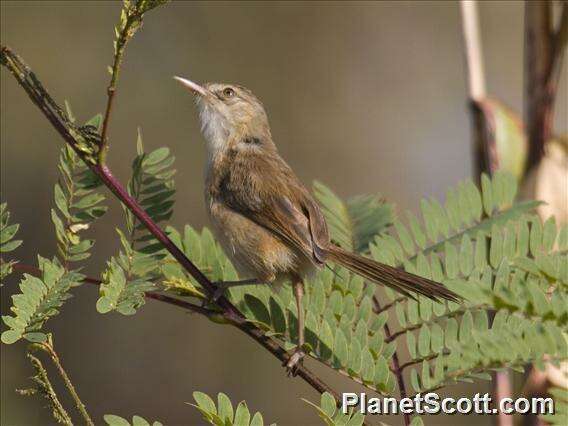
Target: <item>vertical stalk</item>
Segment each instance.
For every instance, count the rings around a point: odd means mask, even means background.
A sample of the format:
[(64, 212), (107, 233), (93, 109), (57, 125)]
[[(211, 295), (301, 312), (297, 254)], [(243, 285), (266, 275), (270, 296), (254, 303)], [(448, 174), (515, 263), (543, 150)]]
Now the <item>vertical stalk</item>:
[(87, 411), (85, 406), (78, 395), (69, 377), (64, 369), (58, 356), (50, 342), (46, 342), (38, 345), (41, 349), (49, 355), (56, 368), (62, 379), (68, 391), (75, 403), (76, 407), (80, 413), (84, 420), (86, 424), (90, 426), (94, 426), (94, 423)]
[(477, 1), (469, 0), (460, 0), (460, 7), (465, 58), (465, 69), (468, 86), (469, 106), (471, 112), (473, 144), (474, 175), (478, 180), (483, 172), (493, 173), (499, 164), (495, 150), (490, 146), (491, 142), (486, 130), (485, 116), (479, 104), (487, 97), (482, 47), (479, 20), (478, 6)]
[(528, 170), (534, 168), (540, 161), (544, 154), (544, 145), (551, 135), (552, 131), (552, 115), (554, 95), (548, 88), (552, 62), (552, 55), (551, 8), (551, 1), (525, 1), (525, 119), (529, 144), (529, 148), (527, 166)]
[[(487, 132), (486, 118), (479, 104), (487, 97), (479, 19), (477, 2), (470, 0), (461, 0), (460, 6), (466, 63), (466, 71), (468, 79), (468, 88), (473, 130), (475, 171), (475, 175), (478, 180), (483, 172), (494, 174), (499, 164), (499, 159)], [(495, 400), (499, 401), (504, 398), (512, 395), (509, 371), (498, 371), (493, 374), (492, 387), (492, 393)], [(499, 413), (495, 420), (496, 424), (500, 426), (513, 426), (513, 417)], [(490, 312), (491, 317), (495, 314)]]
[[(403, 373), (397, 351), (395, 350), (392, 357), (391, 366), (391, 370), (395, 376), (397, 381), (398, 386), (400, 395), (400, 399), (407, 397), (407, 393)], [(382, 308), (376, 296), (373, 296), (373, 309), (375, 313), (379, 313), (385, 310), (385, 308)], [(390, 328), (387, 321), (384, 326), (385, 341), (391, 340), (391, 333)], [(409, 426), (411, 422), (410, 415), (406, 413), (403, 413), (403, 420), (405, 426)], [(393, 306), (392, 304), (389, 306)]]
[(479, 26), (479, 18), (477, 2), (472, 0), (462, 0), (460, 3), (463, 37), (465, 48), (466, 70), (468, 82), (469, 95), (471, 100), (478, 101), (486, 97), (486, 87), (481, 37)]

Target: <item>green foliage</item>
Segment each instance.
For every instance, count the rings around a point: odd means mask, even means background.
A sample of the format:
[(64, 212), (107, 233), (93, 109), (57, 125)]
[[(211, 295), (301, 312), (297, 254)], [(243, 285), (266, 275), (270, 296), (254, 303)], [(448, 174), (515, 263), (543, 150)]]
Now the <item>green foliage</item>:
[[(394, 391), (395, 379), (388, 367), (388, 361), (394, 352), (395, 344), (386, 344), (383, 329), (388, 317), (387, 312), (377, 316), (373, 312), (373, 302), (374, 286), (366, 286), (360, 277), (352, 276), (344, 269), (338, 268), (334, 271), (325, 269), (313, 280), (307, 283), (304, 304), (306, 311), (306, 341), (311, 350), (310, 355), (371, 388), (383, 393)], [(248, 320), (282, 341), (287, 349), (295, 347), (297, 339), (297, 323), (295, 302), (290, 286), (286, 284), (276, 293), (267, 286), (250, 285), (230, 288), (227, 293), (231, 301), (244, 313)], [(170, 239), (212, 280), (234, 280), (238, 278), (234, 268), (215, 241), (210, 231), (206, 228), (199, 234), (187, 225), (182, 235), (172, 227), (167, 228)], [(198, 285), (176, 262), (164, 262), (162, 270), (165, 286), (181, 295), (203, 297)]]
[(58, 424), (62, 424), (71, 426), (73, 424), (71, 419), (61, 403), (47, 374), (47, 372), (41, 361), (29, 352), (26, 355), (30, 361), (35, 372), (35, 375), (31, 377), (34, 387), (26, 389), (18, 389), (17, 392), (21, 395), (27, 396), (38, 395), (42, 397), (47, 402), (47, 407), (51, 410), (51, 414)]
[[(181, 249), (188, 258), (213, 281), (227, 281), (239, 279), (235, 269), (214, 239), (213, 235), (209, 229), (204, 228), (200, 234), (187, 224), (182, 235), (172, 226), (166, 227), (166, 232), (171, 240)], [(181, 295), (204, 298), (204, 294), (200, 289), (198, 283), (170, 256), (162, 263), (161, 272), (163, 276), (163, 283), (166, 288)], [(238, 287), (232, 287), (227, 293), (234, 293)], [(243, 286), (247, 291), (255, 286)]]
[[(421, 297), (416, 301), (399, 297), (386, 289), (387, 298), (392, 302), (400, 328), (396, 336), (404, 336), (411, 358), (411, 385), (416, 392), (438, 388), (457, 380), (488, 379), (487, 370), (509, 367), (517, 369), (530, 362), (541, 363), (546, 355), (556, 359), (566, 357), (567, 346), (563, 336), (568, 318), (565, 289), (568, 282), (565, 229), (558, 233), (553, 218), (544, 224), (527, 210), (536, 203), (510, 204), (516, 194), (516, 185), (510, 175), (498, 174), (491, 180), (483, 176), (481, 193), (467, 182), (455, 191), (450, 190), (445, 209), (435, 200), (422, 202), (424, 226), (409, 214), (410, 230), (400, 221), (395, 221), (393, 232), (379, 236), (371, 246), (371, 254), (379, 261), (393, 265), (404, 265), (406, 270), (442, 282), (465, 298), (464, 304), (448, 303), (444, 306)], [(490, 321), (488, 309), (496, 311), (495, 319)], [(466, 205), (467, 209), (460, 211), (460, 205)], [(556, 242), (561, 250), (554, 249)]]
[[(129, 195), (136, 199), (155, 223), (159, 223), (170, 219), (173, 212), (175, 185), (173, 177), (176, 172), (172, 167), (175, 159), (170, 153), (169, 149), (164, 147), (155, 150), (149, 153), (144, 152), (141, 134), (139, 131), (137, 142), (137, 155), (132, 164), (132, 175), (127, 188)], [(133, 249), (145, 254), (155, 254), (163, 250), (162, 246), (144, 226), (138, 222), (134, 215), (125, 208), (127, 230)]]
[[(531, 202), (513, 204), (516, 192), (515, 180), (499, 173), (492, 179), (484, 178), (481, 192), (470, 182), (449, 191), (445, 209), (435, 200), (423, 201), (424, 225), (410, 215), (410, 228), (396, 219), (391, 229), (374, 236), (369, 250), (377, 260), (393, 265), (403, 265), (408, 271), (443, 282), (466, 298), (466, 303), (435, 303), (421, 296), (415, 302), (385, 289), (387, 310), (381, 311), (374, 298), (376, 287), (340, 268), (323, 270), (307, 284), (304, 305), (306, 312), (306, 334), (311, 356), (367, 387), (384, 394), (395, 392), (396, 381), (389, 367), (397, 345), (404, 343), (412, 356), (405, 368), (411, 368), (411, 382), (416, 391), (438, 387), (459, 380), (488, 379), (487, 371), (505, 367), (518, 368), (528, 362), (541, 361), (545, 355), (555, 358), (565, 356), (566, 345), (561, 337), (566, 328), (566, 248), (568, 244), (568, 231), (565, 227), (558, 231), (552, 219), (544, 224), (529, 211), (539, 203)], [(267, 286), (251, 286), (230, 287), (228, 296), (250, 321), (281, 341), (288, 350), (296, 344), (296, 310), (293, 295), (288, 284), (274, 292)], [(170, 227), (167, 231), (174, 242), (213, 281), (238, 279), (237, 274), (206, 228), (199, 234), (187, 225), (182, 234)], [(161, 267), (166, 287), (182, 295), (202, 297), (199, 286), (174, 262), (166, 262)], [(353, 241), (359, 223), (342, 214), (330, 228), (334, 241)], [(392, 315), (399, 325), (390, 339), (385, 337), (384, 326)], [(340, 211), (337, 199), (327, 196), (328, 211)], [(498, 311), (494, 321), (489, 320), (487, 309)], [(495, 342), (505, 342), (495, 351)]]
[(252, 416), (245, 401), (239, 402), (234, 410), (233, 405), (227, 395), (223, 393), (219, 393), (217, 399), (217, 405), (207, 394), (200, 392), (194, 392), (193, 397), (196, 404), (188, 404), (197, 408), (203, 416), (203, 418), (207, 423), (218, 426), (261, 426), (265, 424), (261, 412), (257, 412)]
[(13, 314), (12, 316), (3, 316), (2, 320), (10, 329), (3, 332), (1, 336), (2, 343), (11, 344), (23, 338), (31, 342), (44, 342), (47, 338), (46, 334), (41, 331), (43, 324), (50, 318), (58, 314), (60, 308), (65, 301), (71, 297), (70, 288), (80, 285), (84, 277), (83, 275), (73, 271), (68, 271), (55, 259), (51, 261), (38, 256), (38, 264), (42, 274), (39, 278), (25, 273), (19, 285), (21, 293), (12, 296), (13, 305), (10, 309)]
[(119, 416), (111, 414), (107, 414), (103, 416), (104, 420), (108, 426), (163, 426), (161, 422), (155, 421), (150, 423), (142, 417), (135, 415), (132, 418), (132, 422), (129, 421)]
[(516, 181), (508, 174), (498, 172), (491, 181), (486, 175), (482, 175), (482, 191), (480, 192), (470, 180), (448, 191), (444, 207), (435, 199), (421, 200), (421, 208), (423, 219), (423, 226), (411, 212), (407, 212), (408, 225), (404, 225), (401, 220), (396, 220), (394, 224), (395, 232), (376, 241), (374, 257), (381, 257), (382, 261), (398, 266), (403, 265), (405, 259), (415, 260), (419, 253), (425, 256), (433, 253), (446, 251), (446, 243), (460, 243), (464, 234), (474, 238), (478, 235), (488, 236), (494, 226), (501, 226), (531, 211), (541, 203), (534, 201), (523, 202), (513, 205), (517, 190)]
[[(107, 268), (103, 275), (103, 279), (100, 288), (100, 297), (96, 305), (97, 311), (103, 314), (115, 310), (124, 315), (131, 315), (135, 313), (138, 308), (144, 304), (144, 293), (155, 288), (152, 283), (140, 278), (132, 279), (133, 274), (140, 276), (137, 272), (138, 263), (131, 263), (128, 255), (120, 254), (119, 256), (110, 260)], [(153, 258), (149, 260), (152, 263), (156, 262)], [(137, 257), (135, 261), (139, 262), (141, 258)], [(128, 271), (129, 275), (125, 275)]]
[[(21, 240), (13, 240), (19, 228), (19, 224), (9, 224), (10, 213), (7, 208), (7, 203), (2, 203), (0, 206), (0, 254), (11, 252), (20, 246), (22, 242)], [(15, 261), (9, 261), (5, 262), (0, 263), (0, 285), (4, 278), (11, 273)]]
[(366, 251), (373, 238), (393, 223), (393, 207), (381, 200), (379, 196), (357, 196), (346, 203), (342, 200), (330, 189), (321, 183), (316, 181), (313, 185), (314, 193), (322, 209), (334, 241), (347, 250), (361, 252)]
[(361, 426), (364, 421), (364, 415), (351, 411), (347, 414), (343, 414), (337, 407), (337, 403), (331, 394), (324, 392), (321, 397), (319, 406), (305, 399), (302, 400), (314, 407), (317, 411), (321, 419), (329, 426)]
[[(77, 155), (71, 147), (65, 146), (61, 149), (58, 167), (60, 174), (59, 179), (54, 188), (54, 201), (57, 208), (52, 210), (51, 216), (55, 227), (58, 246), (58, 257), (66, 267), (71, 263), (86, 260), (90, 255), (89, 251), (94, 244), (94, 240), (81, 238), (82, 232), (90, 228), (93, 222), (104, 214), (107, 210), (106, 206), (100, 205), (106, 197), (95, 190), (102, 184), (99, 179)], [(86, 125), (96, 127), (101, 123), (99, 116), (95, 116)], [(67, 115), (74, 121), (73, 115), (67, 103)]]
[[(119, 254), (108, 262), (103, 277), (97, 309), (101, 313), (106, 313), (114, 310), (125, 315), (133, 315), (144, 303), (144, 293), (155, 288), (152, 282), (158, 279), (158, 269), (166, 255), (162, 245), (147, 230), (128, 209), (125, 209), (126, 221), (126, 234), (118, 229), (122, 248)], [(130, 195), (138, 201), (155, 223), (159, 223), (169, 219), (173, 211), (175, 189), (173, 177), (176, 171), (172, 167), (174, 159), (167, 148), (159, 148), (147, 154), (144, 150), (141, 135), (139, 131), (137, 143), (137, 155), (132, 164), (132, 175), (127, 188)]]
[[(21, 293), (13, 296), (12, 316), (3, 316), (3, 321), (10, 328), (2, 333), (2, 343), (13, 343), (23, 338), (32, 342), (45, 342), (46, 334), (42, 332), (43, 324), (50, 318), (58, 314), (63, 302), (71, 297), (70, 289), (82, 283), (84, 276), (77, 271), (69, 269), (69, 264), (87, 259), (95, 241), (81, 238), (81, 233), (90, 227), (95, 220), (104, 214), (106, 207), (99, 205), (105, 197), (94, 191), (100, 184), (97, 177), (78, 157), (72, 149), (66, 146), (62, 148), (58, 165), (60, 177), (54, 191), (54, 200), (56, 207), (52, 212), (52, 220), (55, 226), (58, 248), (58, 259), (48, 260), (38, 256), (38, 264), (41, 274), (40, 278), (25, 273), (19, 285)], [(75, 120), (68, 105), (67, 113), (71, 120)], [(96, 117), (86, 125), (91, 126), (96, 125)]]

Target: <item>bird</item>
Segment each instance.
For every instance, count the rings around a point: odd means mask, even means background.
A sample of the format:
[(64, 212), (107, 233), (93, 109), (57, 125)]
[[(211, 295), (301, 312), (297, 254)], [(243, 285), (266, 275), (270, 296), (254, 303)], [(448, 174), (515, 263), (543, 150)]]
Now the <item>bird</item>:
[(439, 283), (378, 262), (340, 247), (331, 241), (325, 218), (319, 205), (279, 153), (273, 140), (266, 111), (262, 103), (249, 89), (237, 84), (215, 83), (199, 84), (184, 77), (173, 77), (193, 94), (198, 110), (202, 133), (206, 142), (207, 152), (204, 193), (206, 206), (214, 234), (226, 255), (230, 258), (242, 280), (219, 282), (213, 298), (218, 298), (227, 288), (238, 285), (259, 284), (278, 286), (285, 282), (291, 283), (297, 309), (297, 344), (285, 364), (288, 374), (295, 375), (306, 354), (305, 344), (303, 298), (305, 281), (330, 262), (341, 266), (373, 283), (389, 287), (406, 296), (414, 298), (420, 294), (436, 301), (447, 300), (457, 302), (461, 297)]

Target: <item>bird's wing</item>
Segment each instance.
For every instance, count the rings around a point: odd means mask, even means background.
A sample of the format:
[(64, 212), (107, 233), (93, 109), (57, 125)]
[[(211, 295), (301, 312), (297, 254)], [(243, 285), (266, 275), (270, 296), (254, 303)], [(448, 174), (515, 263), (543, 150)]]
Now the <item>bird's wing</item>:
[(324, 264), (326, 256), (326, 251), (329, 241), (327, 226), (319, 206), (307, 192), (291, 199), (284, 195), (279, 195), (270, 200), (266, 209), (256, 212), (253, 216), (255, 221), (274, 232), (286, 241), (308, 254), (318, 263)]
[(255, 180), (254, 174), (250, 174), (240, 181), (241, 187), (239, 191), (230, 190), (223, 194), (224, 202), (231, 208), (272, 232), (285, 242), (298, 250), (319, 264), (324, 263), (329, 242), (329, 236), (327, 226), (323, 215), (318, 205), (307, 190), (285, 164), (281, 166), (279, 175), (257, 175), (256, 179), (262, 179), (262, 184)]

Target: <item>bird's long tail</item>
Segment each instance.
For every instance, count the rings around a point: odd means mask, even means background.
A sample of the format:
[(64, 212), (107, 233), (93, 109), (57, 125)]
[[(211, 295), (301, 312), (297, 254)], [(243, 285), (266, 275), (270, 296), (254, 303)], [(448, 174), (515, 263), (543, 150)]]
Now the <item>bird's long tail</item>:
[(328, 258), (333, 262), (339, 264), (354, 273), (377, 284), (384, 285), (408, 297), (415, 298), (414, 293), (420, 294), (434, 300), (444, 299), (452, 301), (458, 301), (462, 299), (459, 296), (439, 283), (404, 271), (375, 261), (370, 259), (344, 250), (336, 246), (332, 246), (327, 251)]

